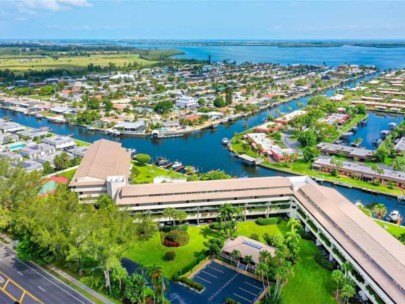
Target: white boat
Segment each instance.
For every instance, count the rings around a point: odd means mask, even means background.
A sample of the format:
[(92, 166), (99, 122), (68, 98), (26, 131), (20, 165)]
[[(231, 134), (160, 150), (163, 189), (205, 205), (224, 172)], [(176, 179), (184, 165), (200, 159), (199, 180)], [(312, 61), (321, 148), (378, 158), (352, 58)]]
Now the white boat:
[(390, 221), (395, 222), (397, 222), (401, 217), (401, 216), (398, 210), (395, 210), (391, 212), (388, 217)]
[(230, 141), (228, 138), (222, 138), (222, 144), (224, 145), (228, 145)]
[(183, 168), (183, 164), (181, 162), (177, 161), (175, 161), (172, 166), (172, 168), (174, 171), (181, 170)]
[(389, 122), (389, 129), (392, 130), (396, 128), (397, 124), (395, 122), (391, 122), (390, 124)]
[(361, 207), (365, 206), (361, 203), (362, 202), (358, 200), (358, 201), (355, 202), (355, 206), (357, 207)]

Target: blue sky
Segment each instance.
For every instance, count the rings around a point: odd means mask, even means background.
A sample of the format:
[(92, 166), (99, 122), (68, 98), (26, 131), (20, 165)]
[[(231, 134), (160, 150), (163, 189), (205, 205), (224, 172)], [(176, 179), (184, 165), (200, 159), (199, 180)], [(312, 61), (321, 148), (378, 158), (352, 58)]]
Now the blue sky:
[(85, 39), (89, 38), (100, 39), (405, 39), (405, 0), (390, 1), (348, 0), (323, 1), (255, 0), (191, 0), (185, 1), (165, 0), (161, 1), (153, 0), (0, 0), (0, 39)]

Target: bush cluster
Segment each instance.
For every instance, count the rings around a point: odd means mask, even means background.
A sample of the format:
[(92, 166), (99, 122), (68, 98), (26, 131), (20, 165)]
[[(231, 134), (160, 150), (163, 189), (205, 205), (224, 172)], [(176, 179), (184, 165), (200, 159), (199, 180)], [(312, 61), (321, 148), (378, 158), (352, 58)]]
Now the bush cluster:
[(175, 242), (179, 244), (181, 246), (186, 245), (189, 241), (189, 235), (186, 231), (178, 230), (171, 230), (165, 235), (164, 236), (164, 241)]
[(225, 300), (225, 304), (240, 304), (240, 302), (238, 302), (235, 300), (231, 298), (226, 298)]
[(261, 217), (256, 220), (256, 224), (264, 226), (267, 225), (277, 224), (279, 222), (279, 218), (275, 217), (271, 218), (263, 218)]
[(164, 239), (163, 241), (163, 245), (167, 247), (179, 247), (180, 245), (181, 244), (175, 241), (171, 241), (167, 239)]
[(222, 223), (218, 222), (214, 222), (210, 224), (209, 227), (214, 230), (223, 230), (224, 226)]
[(167, 261), (173, 261), (175, 259), (176, 255), (177, 254), (173, 251), (169, 251), (165, 253), (164, 259)]
[(185, 284), (190, 287), (199, 291), (205, 290), (203, 289), (206, 288), (202, 285), (186, 277), (181, 277), (180, 279), (179, 277), (179, 281)]
[(334, 270), (336, 266), (335, 262), (330, 261), (321, 253), (323, 252), (320, 252), (316, 254), (315, 257), (314, 256), (316, 262), (323, 267), (328, 270)]
[(266, 233), (262, 236), (268, 245), (275, 247), (281, 247), (284, 243), (284, 239), (283, 235), (278, 233), (274, 234), (270, 234)]

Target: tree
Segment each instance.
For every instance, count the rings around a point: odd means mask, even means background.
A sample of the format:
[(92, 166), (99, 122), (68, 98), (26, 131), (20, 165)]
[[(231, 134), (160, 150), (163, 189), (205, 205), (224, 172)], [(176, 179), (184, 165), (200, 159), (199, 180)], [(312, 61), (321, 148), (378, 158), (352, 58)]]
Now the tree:
[(201, 98), (198, 100), (198, 103), (200, 107), (204, 107), (206, 104), (206, 103), (205, 99)]
[(125, 281), (124, 298), (130, 301), (130, 303), (135, 304), (144, 304), (146, 299), (145, 295), (145, 291), (147, 287), (147, 281), (145, 277), (141, 274), (133, 273), (132, 276), (128, 277)]
[(360, 204), (358, 205), (357, 205), (360, 210), (365, 214), (370, 217), (372, 217), (372, 211), (368, 208)]
[(107, 113), (113, 110), (113, 105), (112, 101), (108, 99), (104, 99), (103, 103), (104, 107), (104, 111)]
[(387, 209), (385, 205), (380, 203), (378, 204), (376, 204), (373, 208), (373, 212), (377, 217), (379, 221), (386, 215), (387, 211)]
[(151, 218), (150, 213), (143, 213), (145, 214), (140, 214), (136, 216), (137, 220), (135, 223), (135, 231), (136, 237), (140, 240), (149, 240), (158, 230), (158, 226), (156, 222)]
[(215, 98), (214, 103), (213, 103), (215, 107), (220, 108), (224, 107), (226, 104), (226, 103), (222, 97), (220, 96), (219, 96)]
[(230, 254), (230, 255), (237, 265), (239, 264), (239, 260), (241, 256), (241, 252), (238, 250), (234, 249)]
[(170, 101), (161, 101), (156, 104), (153, 109), (154, 109), (155, 112), (162, 114), (169, 113), (173, 108), (173, 103)]
[(209, 239), (207, 243), (206, 241), (204, 244), (208, 249), (209, 251), (211, 256), (215, 256), (219, 255), (223, 247), (223, 242), (221, 239), (211, 238), (213, 239)]
[(174, 223), (174, 219), (176, 218), (177, 210), (175, 208), (169, 207), (170, 208), (165, 208), (163, 211), (163, 216), (169, 219), (169, 221)]
[(249, 269), (249, 266), (252, 264), (253, 260), (252, 256), (251, 255), (247, 255), (244, 257), (244, 261), (247, 265), (247, 269)]
[(223, 171), (219, 170), (213, 170), (208, 172), (200, 174), (200, 180), (214, 180), (229, 179), (232, 177)]
[(153, 265), (154, 266), (150, 266), (147, 270), (147, 273), (153, 288), (154, 292), (154, 303), (163, 303), (164, 301), (164, 289), (165, 291), (164, 285), (163, 270), (161, 266)]
[(378, 161), (383, 163), (385, 160), (385, 159), (389, 154), (389, 152), (385, 145), (383, 143), (376, 151), (375, 149), (374, 155)]
[(313, 162), (314, 159), (320, 155), (320, 151), (315, 147), (308, 146), (303, 149), (303, 157), (304, 161), (308, 163)]
[(300, 133), (299, 134), (297, 138), (298, 142), (300, 143), (302, 147), (312, 146), (316, 145), (317, 141), (317, 137), (315, 132), (312, 130), (308, 130)]
[(143, 166), (150, 162), (151, 161), (151, 157), (147, 154), (143, 154), (139, 153), (141, 154), (137, 154), (135, 158), (136, 160), (139, 164), (139, 165)]
[(233, 101), (233, 89), (231, 87), (227, 87), (226, 89), (225, 104), (227, 105), (231, 105)]
[(54, 172), (54, 168), (51, 165), (49, 161), (46, 161), (43, 165), (43, 171), (44, 175), (48, 175)]
[(342, 285), (345, 280), (345, 277), (342, 271), (340, 270), (333, 270), (331, 275), (332, 279), (336, 284), (336, 300), (338, 300), (339, 296), (339, 289), (340, 289)]
[(400, 157), (397, 158), (392, 161), (393, 170), (400, 171), (405, 171), (405, 159)]
[(353, 285), (354, 284), (346, 283), (345, 283), (342, 288), (342, 296), (345, 300), (345, 303), (349, 303), (349, 299), (351, 299), (356, 293), (356, 291)]
[(70, 159), (69, 155), (65, 152), (62, 152), (61, 154), (55, 156), (54, 161), (55, 168), (57, 171), (67, 169), (69, 166), (70, 168)]

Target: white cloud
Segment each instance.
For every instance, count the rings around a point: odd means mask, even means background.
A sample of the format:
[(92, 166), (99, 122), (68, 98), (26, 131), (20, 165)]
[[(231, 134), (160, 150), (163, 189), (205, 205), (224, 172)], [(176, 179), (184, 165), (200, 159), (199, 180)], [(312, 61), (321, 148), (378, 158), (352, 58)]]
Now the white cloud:
[(72, 8), (87, 7), (91, 6), (91, 3), (87, 0), (17, 0), (16, 3), (18, 4), (20, 11), (25, 12), (31, 12), (43, 9), (47, 10), (56, 11)]

